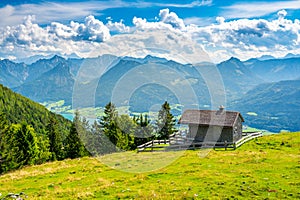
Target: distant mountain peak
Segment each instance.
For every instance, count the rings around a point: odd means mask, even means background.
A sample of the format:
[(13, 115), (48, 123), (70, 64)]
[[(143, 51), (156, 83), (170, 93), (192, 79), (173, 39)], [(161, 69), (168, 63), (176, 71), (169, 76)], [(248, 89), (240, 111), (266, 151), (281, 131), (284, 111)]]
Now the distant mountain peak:
[(62, 57), (57, 55), (55, 55), (51, 58), (50, 59), (51, 61), (55, 60), (59, 61), (60, 60), (64, 60), (66, 59)]
[(145, 59), (150, 59), (155, 58), (157, 57), (150, 55), (148, 55), (143, 58)]
[(262, 56), (257, 58), (258, 60), (262, 61), (274, 59), (276, 58), (271, 55), (262, 55)]
[(231, 57), (228, 61), (241, 62), (240, 59), (239, 59), (235, 57)]
[(229, 60), (240, 60), (236, 57), (233, 56), (228, 59)]
[(157, 57), (152, 55), (148, 55), (143, 58), (144, 61), (159, 62), (167, 62), (168, 60), (164, 58)]
[(287, 53), (289, 54), (287, 54), (283, 57), (284, 59), (293, 58), (299, 58), (300, 56), (299, 54)]
[(222, 65), (230, 63), (241, 64), (243, 64), (239, 59), (235, 57), (231, 57), (231, 58), (227, 60), (220, 63), (219, 65)]
[(66, 55), (64, 56), (68, 59), (80, 59), (82, 58), (75, 53), (72, 53), (68, 55)]

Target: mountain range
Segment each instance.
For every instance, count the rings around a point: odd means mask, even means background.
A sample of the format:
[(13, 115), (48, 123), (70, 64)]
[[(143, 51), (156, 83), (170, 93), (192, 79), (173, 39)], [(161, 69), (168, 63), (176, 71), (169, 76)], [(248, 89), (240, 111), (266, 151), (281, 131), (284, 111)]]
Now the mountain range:
[(300, 129), (300, 122), (299, 118), (300, 106), (300, 79), (296, 80), (289, 80), (270, 83), (265, 83), (261, 84), (250, 90), (241, 98), (231, 102), (231, 108), (238, 110), (242, 113), (248, 125), (264, 129), (271, 130), (275, 132), (282, 130), (289, 130), (296, 131)]
[[(226, 94), (227, 109), (234, 109), (242, 112), (248, 125), (277, 132), (283, 129), (295, 131), (300, 129), (300, 124), (297, 113), (300, 109), (299, 77), (300, 67), (300, 57), (292, 56), (281, 59), (275, 59), (271, 57), (241, 61), (237, 58), (233, 58), (215, 65), (211, 63), (189, 64), (183, 64), (162, 58), (148, 56), (144, 58), (118, 57), (111, 55), (104, 55), (99, 57), (83, 59), (75, 58), (66, 59), (59, 56), (55, 56), (49, 59), (40, 59), (32, 64), (18, 63), (8, 60), (0, 60), (0, 83), (33, 100), (40, 102), (45, 102), (63, 100), (69, 105), (76, 103), (77, 107), (103, 106), (112, 100), (119, 106), (129, 106), (130, 110), (140, 112), (147, 111), (154, 105), (158, 105), (166, 100), (172, 104), (184, 103), (188, 108), (194, 106), (196, 101), (199, 108), (213, 109), (211, 104), (212, 94), (212, 88), (216, 88), (217, 95)], [(219, 86), (223, 82), (224, 90)], [(246, 113), (255, 113), (255, 115), (248, 114)]]

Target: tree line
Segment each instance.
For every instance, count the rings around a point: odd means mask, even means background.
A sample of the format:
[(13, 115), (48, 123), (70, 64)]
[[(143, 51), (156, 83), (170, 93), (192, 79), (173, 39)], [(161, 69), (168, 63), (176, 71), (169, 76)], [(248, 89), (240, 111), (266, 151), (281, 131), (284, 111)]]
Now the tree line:
[[(122, 150), (134, 150), (140, 145), (154, 139), (166, 139), (176, 131), (175, 126), (175, 120), (170, 111), (170, 106), (166, 101), (162, 106), (157, 118), (155, 122), (151, 122), (147, 115), (141, 115), (131, 117), (127, 115), (119, 115), (114, 104), (110, 102), (105, 107), (103, 117), (91, 124), (76, 111), (72, 124), (63, 124), (52, 114), (42, 131), (36, 131), (35, 127), (25, 121), (18, 123), (13, 123), (8, 119), (6, 114), (0, 112), (0, 174), (14, 169), (18, 169), (26, 165), (40, 164), (49, 161), (62, 160), (68, 158), (75, 158), (93, 155), (100, 155), (115, 152)], [(67, 132), (60, 130), (68, 130)]]

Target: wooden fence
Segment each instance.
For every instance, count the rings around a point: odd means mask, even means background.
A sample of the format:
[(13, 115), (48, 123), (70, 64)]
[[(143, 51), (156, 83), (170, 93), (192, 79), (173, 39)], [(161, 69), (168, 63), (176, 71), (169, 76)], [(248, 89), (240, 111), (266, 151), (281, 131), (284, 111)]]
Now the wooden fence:
[(260, 137), (262, 136), (262, 132), (253, 132), (255, 133), (250, 133), (243, 137), (239, 140), (236, 142), (235, 143), (235, 148), (237, 148), (246, 142), (255, 138)]
[(154, 140), (150, 141), (144, 144), (138, 146), (137, 148), (138, 152), (142, 152), (151, 151), (151, 152), (155, 150), (156, 151), (162, 150), (162, 149), (166, 147), (164, 146), (160, 146), (160, 144), (170, 144), (170, 141), (168, 140)]
[[(252, 139), (262, 136), (262, 132), (254, 132), (256, 133), (251, 133), (244, 136), (239, 140), (235, 142), (215, 142), (211, 141), (199, 142), (195, 142), (194, 143), (193, 138), (180, 137), (180, 134), (176, 134), (170, 135), (170, 139), (168, 140), (156, 140), (150, 141), (142, 145), (138, 146), (138, 152), (153, 151), (177, 150), (189, 149), (206, 148), (214, 148), (212, 149), (221, 148), (225, 148), (226, 151), (228, 149), (226, 148), (231, 148), (235, 149), (237, 148), (246, 142)], [(160, 146), (160, 144), (169, 144), (169, 146)]]

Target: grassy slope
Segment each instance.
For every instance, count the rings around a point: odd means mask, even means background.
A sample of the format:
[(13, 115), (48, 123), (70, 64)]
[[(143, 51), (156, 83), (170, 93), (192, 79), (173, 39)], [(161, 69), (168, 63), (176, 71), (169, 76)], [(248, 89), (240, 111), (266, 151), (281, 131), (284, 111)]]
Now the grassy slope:
[[(68, 160), (29, 167), (0, 176), (0, 193), (5, 194), (9, 192), (25, 192), (30, 199), (73, 199), (77, 198), (84, 199), (88, 198), (109, 199), (122, 198), (153, 199), (180, 199), (184, 198), (191, 199), (214, 199), (233, 198), (284, 199), (288, 198), (295, 199), (300, 199), (300, 151), (300, 133), (286, 133), (262, 137), (251, 141), (234, 151), (209, 151), (205, 150), (152, 153), (139, 153), (129, 152), (105, 156), (99, 160), (95, 158), (87, 158)], [(131, 173), (125, 171), (140, 172), (142, 173)], [(141, 172), (156, 169), (150, 172)]]

